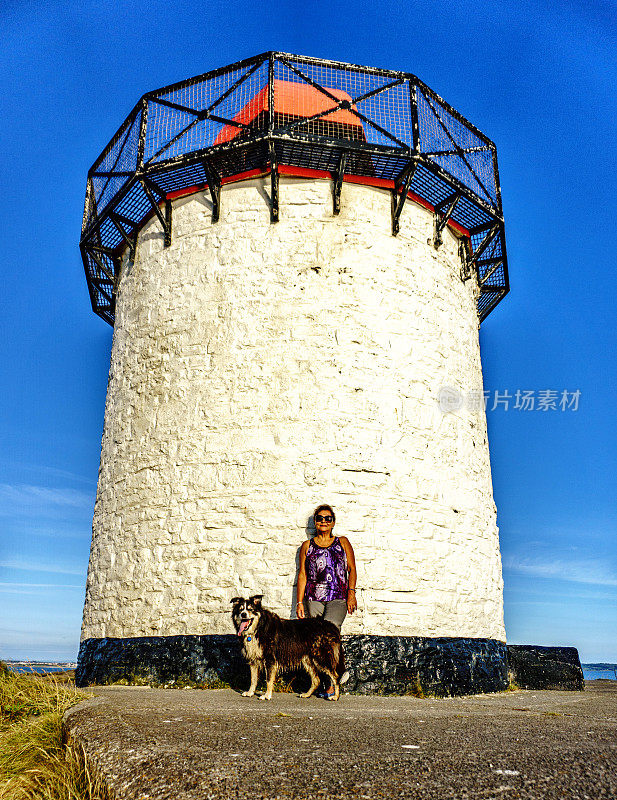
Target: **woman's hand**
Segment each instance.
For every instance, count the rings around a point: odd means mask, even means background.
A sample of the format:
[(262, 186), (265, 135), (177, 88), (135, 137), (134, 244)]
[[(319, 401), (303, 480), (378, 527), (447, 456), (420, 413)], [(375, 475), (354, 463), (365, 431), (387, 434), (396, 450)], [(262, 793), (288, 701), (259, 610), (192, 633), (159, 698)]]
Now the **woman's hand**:
[(347, 609), (349, 614), (353, 614), (357, 609), (357, 603), (355, 591), (357, 576), (354, 551), (347, 537), (340, 537), (339, 540), (346, 554), (348, 577), (348, 585), (355, 587), (349, 589), (347, 595)]
[(305, 611), (303, 602), (298, 602), (296, 606), (296, 614), (297, 618), (302, 619), (306, 618), (305, 617)]

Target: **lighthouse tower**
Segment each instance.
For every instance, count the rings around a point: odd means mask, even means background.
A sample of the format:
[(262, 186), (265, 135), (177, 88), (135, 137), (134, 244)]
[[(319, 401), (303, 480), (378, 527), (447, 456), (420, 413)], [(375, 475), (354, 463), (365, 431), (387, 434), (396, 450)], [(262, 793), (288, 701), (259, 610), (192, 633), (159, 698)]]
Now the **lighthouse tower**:
[(478, 333), (480, 323), (508, 291), (506, 254), (495, 145), (414, 75), (270, 52), (143, 95), (89, 172), (81, 249), (93, 308), (114, 330), (78, 673), (80, 684), (121, 679), (204, 683), (233, 669), (236, 654), (228, 603), (236, 594), (263, 594), (265, 604), (286, 618), (293, 614), (299, 547), (312, 532), (311, 510), (323, 501), (337, 512), (336, 534), (349, 536), (357, 557), (359, 610), (345, 621), (343, 631), (355, 690), (407, 691), (416, 682), (442, 694), (503, 688), (506, 675), (500, 552), (491, 480)]

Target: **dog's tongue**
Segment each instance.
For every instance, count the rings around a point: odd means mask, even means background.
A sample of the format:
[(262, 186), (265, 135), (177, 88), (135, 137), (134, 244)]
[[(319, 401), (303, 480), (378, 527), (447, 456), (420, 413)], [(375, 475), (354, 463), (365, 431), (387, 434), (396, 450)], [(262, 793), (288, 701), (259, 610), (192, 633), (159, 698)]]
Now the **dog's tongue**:
[(245, 620), (241, 621), (240, 626), (238, 632), (238, 636), (241, 636), (244, 630), (248, 628), (250, 624), (250, 620)]

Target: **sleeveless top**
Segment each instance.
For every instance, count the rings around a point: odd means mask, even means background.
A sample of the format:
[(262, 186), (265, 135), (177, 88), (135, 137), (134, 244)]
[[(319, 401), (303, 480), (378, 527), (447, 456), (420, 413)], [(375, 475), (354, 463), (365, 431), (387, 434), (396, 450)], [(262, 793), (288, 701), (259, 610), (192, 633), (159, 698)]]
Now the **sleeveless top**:
[(333, 542), (329, 547), (323, 548), (317, 545), (311, 540), (306, 555), (305, 564), (307, 579), (304, 599), (324, 602), (336, 599), (347, 599), (347, 563), (345, 551), (337, 536)]

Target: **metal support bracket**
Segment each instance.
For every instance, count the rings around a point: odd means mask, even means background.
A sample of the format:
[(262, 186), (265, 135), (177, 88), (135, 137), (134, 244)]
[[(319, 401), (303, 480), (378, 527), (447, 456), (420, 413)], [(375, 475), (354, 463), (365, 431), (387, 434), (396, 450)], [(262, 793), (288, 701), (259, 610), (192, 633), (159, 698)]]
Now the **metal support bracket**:
[[(113, 294), (115, 294), (117, 286), (117, 279), (116, 275), (109, 272), (102, 260), (92, 248), (87, 248), (87, 251), (94, 260), (99, 268), (111, 285), (112, 291), (112, 296), (109, 296), (105, 290), (100, 285), (100, 279), (94, 277), (92, 281), (96, 284), (98, 289), (109, 299), (110, 303), (113, 302)], [(114, 273), (117, 271), (115, 267), (115, 261), (114, 264)]]
[(334, 180), (333, 189), (333, 214), (337, 216), (340, 212), (340, 204), (341, 192), (347, 156), (346, 152), (342, 151), (339, 158), (338, 168), (337, 169), (333, 176)]
[(472, 266), (469, 257), (469, 241), (466, 237), (459, 240), (459, 256), (461, 265), (460, 270), (460, 275), (461, 281), (465, 282), (471, 278), (472, 272)]
[(443, 242), (442, 233), (454, 211), (461, 197), (460, 193), (456, 192), (443, 200), (435, 206), (435, 225), (434, 246), (437, 250)]
[(220, 210), (221, 180), (220, 176), (210, 163), (204, 161), (204, 168), (207, 177), (208, 187), (210, 192), (212, 204), (212, 223), (219, 222)]
[(110, 307), (114, 307), (114, 297), (108, 293), (107, 289), (102, 286), (100, 279), (93, 278), (92, 281), (98, 291), (106, 298), (110, 305)]
[(164, 241), (164, 247), (168, 247), (171, 245), (172, 237), (172, 203), (170, 199), (165, 199), (165, 218)]
[(165, 201), (165, 214), (163, 215), (155, 198), (148, 184), (147, 179), (141, 178), (141, 185), (162, 227), (164, 235), (164, 247), (170, 246), (171, 242), (171, 218), (172, 214), (170, 201)]
[[(482, 262), (482, 265), (491, 266), (486, 272), (479, 282), (481, 287), (483, 287), (489, 279), (498, 268), (503, 266), (504, 259), (500, 257), (500, 258), (486, 260), (486, 262)], [(480, 265), (478, 262), (478, 266)]]
[(126, 227), (134, 228), (137, 227), (137, 223), (131, 219), (115, 210), (110, 213), (110, 217), (113, 213), (113, 215), (120, 223)]
[(487, 231), (486, 234), (475, 250), (470, 259), (471, 263), (475, 265), (481, 255), (498, 234), (500, 229), (498, 224), (494, 223)]
[(417, 167), (417, 160), (413, 159), (395, 180), (395, 186), (391, 196), (392, 234), (395, 237), (399, 231), (399, 219), (412, 181)]
[(87, 247), (89, 251), (93, 251), (101, 254), (106, 255), (113, 257), (115, 251), (111, 248), (105, 247), (96, 244), (88, 243)]
[(129, 248), (130, 254), (130, 260), (134, 262), (136, 247), (137, 232), (135, 228), (130, 236), (124, 228), (124, 224), (126, 224), (126, 218), (122, 218), (113, 212), (109, 212), (109, 217)]
[(274, 143), (270, 140), (269, 147), (270, 173), (271, 181), (271, 223), (275, 223), (279, 221), (279, 178), (278, 165), (276, 157), (276, 153)]

